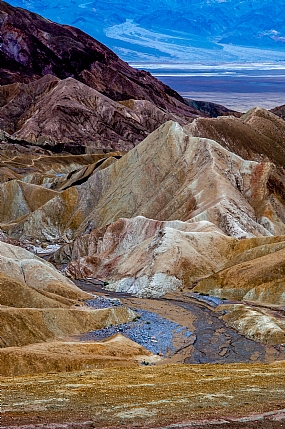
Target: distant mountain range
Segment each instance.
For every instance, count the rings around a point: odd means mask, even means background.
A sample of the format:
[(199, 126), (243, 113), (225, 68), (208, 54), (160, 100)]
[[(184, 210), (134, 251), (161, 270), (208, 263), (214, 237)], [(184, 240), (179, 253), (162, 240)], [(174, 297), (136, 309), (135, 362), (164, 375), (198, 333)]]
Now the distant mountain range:
[(225, 61), (229, 62), (248, 61), (266, 62), (271, 61), (283, 61), (285, 57), (285, 23), (284, 18), (285, 0), (182, 0), (139, 0), (135, 1), (125, 0), (92, 0), (88, 1), (76, 0), (10, 0), (12, 5), (29, 9), (59, 23), (76, 26), (106, 44), (125, 60), (130, 61), (175, 61), (214, 62)]

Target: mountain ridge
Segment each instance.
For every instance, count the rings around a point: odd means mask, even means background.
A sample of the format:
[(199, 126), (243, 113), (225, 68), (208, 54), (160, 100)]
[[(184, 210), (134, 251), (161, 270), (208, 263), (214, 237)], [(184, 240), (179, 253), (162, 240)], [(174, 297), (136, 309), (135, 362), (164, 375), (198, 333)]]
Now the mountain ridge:
[[(145, 62), (162, 59), (166, 61), (183, 61), (183, 53), (186, 60), (196, 62), (251, 61), (258, 58), (260, 62), (266, 61), (266, 51), (271, 48), (271, 59), (276, 52), (275, 60), (282, 60), (282, 55), (277, 55), (284, 52), (284, 40), (285, 32), (284, 23), (281, 17), (284, 9), (284, 0), (274, 2), (270, 0), (254, 1), (229, 0), (225, 1), (201, 1), (170, 2), (166, 0), (153, 0), (146, 2), (140, 0), (136, 2), (119, 0), (110, 4), (105, 0), (91, 1), (87, 3), (82, 3), (78, 0), (74, 0), (71, 9), (69, 2), (64, 1), (12, 0), (14, 6), (28, 7), (39, 13), (63, 23), (77, 26), (102, 41), (128, 61), (140, 60)], [(197, 47), (201, 50), (201, 55), (196, 51)]]
[[(153, 77), (147, 72), (133, 69), (113, 52), (105, 46), (80, 30), (73, 27), (59, 25), (26, 10), (15, 8), (1, 0), (0, 7), (0, 23), (2, 67), (0, 77), (0, 85), (21, 81), (27, 83), (47, 74), (52, 74), (62, 79), (69, 77), (73, 77), (112, 99), (116, 101), (132, 98), (146, 99), (171, 112), (176, 112), (190, 116), (197, 111), (187, 106), (179, 94)], [(8, 68), (12, 66), (12, 72)]]

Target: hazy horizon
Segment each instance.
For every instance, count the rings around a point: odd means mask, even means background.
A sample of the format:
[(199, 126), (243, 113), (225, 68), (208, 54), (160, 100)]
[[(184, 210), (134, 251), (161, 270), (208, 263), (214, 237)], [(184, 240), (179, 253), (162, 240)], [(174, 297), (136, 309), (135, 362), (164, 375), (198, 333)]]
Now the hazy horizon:
[(267, 109), (271, 109), (285, 103), (285, 64), (260, 63), (244, 64), (215, 64), (217, 65), (190, 64), (185, 63), (177, 64), (153, 63), (149, 63), (131, 64), (132, 66), (149, 71), (160, 80), (174, 89), (185, 98), (190, 98), (196, 100), (208, 101), (224, 105), (229, 108), (244, 112), (257, 105)]

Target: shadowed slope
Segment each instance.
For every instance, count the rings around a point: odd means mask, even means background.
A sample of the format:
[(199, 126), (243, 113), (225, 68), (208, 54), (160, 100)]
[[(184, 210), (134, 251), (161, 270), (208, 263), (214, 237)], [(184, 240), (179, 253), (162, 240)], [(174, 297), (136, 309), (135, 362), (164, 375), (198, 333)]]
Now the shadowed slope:
[(61, 81), (54, 76), (48, 75), (28, 84), (13, 84), (0, 87), (0, 98), (2, 102), (0, 108), (0, 128), (13, 135), (14, 143), (18, 141), (43, 146), (49, 149), (58, 150), (61, 144), (63, 149), (73, 152), (77, 149), (77, 153), (94, 152), (100, 150), (130, 150), (149, 133), (168, 120), (173, 119), (184, 125), (187, 121), (183, 118), (169, 113), (149, 101), (143, 100), (129, 100), (118, 103), (73, 78), (67, 78)]
[(284, 120), (285, 118), (285, 105), (280, 105), (282, 106), (278, 106), (273, 109), (271, 109), (271, 112), (276, 115), (280, 117)]

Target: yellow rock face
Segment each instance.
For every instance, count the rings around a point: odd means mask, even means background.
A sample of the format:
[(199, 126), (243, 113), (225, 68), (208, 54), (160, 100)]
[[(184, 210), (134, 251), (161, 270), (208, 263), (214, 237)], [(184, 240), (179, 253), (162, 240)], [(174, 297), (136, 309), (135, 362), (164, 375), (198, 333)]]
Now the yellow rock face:
[(17, 222), (20, 218), (29, 214), (43, 205), (49, 200), (56, 196), (57, 192), (39, 186), (27, 184), (16, 180), (11, 180), (11, 181), (0, 184), (0, 205), (1, 221), (4, 223)]
[(54, 268), (51, 264), (35, 256), (26, 250), (9, 244), (0, 242), (0, 316), (1, 320), (0, 333), (0, 347), (8, 347), (19, 346), (56, 339), (56, 338), (85, 332), (114, 324), (122, 323), (132, 320), (135, 315), (131, 310), (125, 307), (111, 308), (99, 310), (91, 310), (82, 306), (82, 301), (92, 296), (82, 291)]
[(134, 367), (143, 360), (147, 360), (149, 363), (159, 361), (160, 357), (154, 355), (143, 347), (136, 343), (119, 334), (102, 342), (85, 343), (73, 342), (64, 342), (56, 341), (20, 347), (11, 347), (0, 350), (0, 375), (6, 377), (17, 376), (25, 374), (30, 374), (52, 372), (62, 372), (88, 369), (89, 370), (107, 367)]
[(50, 294), (55, 294), (57, 299), (60, 296), (70, 299), (81, 299), (88, 296), (78, 288), (69, 280), (61, 274), (49, 263), (37, 257), (33, 254), (26, 250), (9, 244), (0, 242), (0, 271), (2, 275), (9, 276), (18, 281), (27, 284), (27, 286), (37, 290), (46, 292)]
[(0, 346), (4, 348), (48, 341), (66, 337), (72, 335), (79, 334), (116, 324), (129, 322), (134, 319), (136, 313), (124, 307), (101, 309), (96, 310), (71, 308), (43, 308), (45, 309), (15, 308), (5, 307), (0, 309), (1, 319), (1, 341)]
[[(259, 241), (259, 246), (250, 248), (241, 252), (238, 256), (227, 264), (231, 266), (220, 271), (201, 280), (195, 288), (196, 291), (210, 294), (216, 296), (237, 300), (245, 300), (276, 305), (285, 305), (285, 242), (284, 237), (279, 237), (279, 242), (270, 242), (271, 240), (264, 239), (263, 242)], [(246, 246), (246, 242), (241, 243)]]

